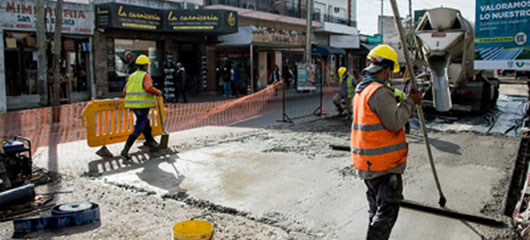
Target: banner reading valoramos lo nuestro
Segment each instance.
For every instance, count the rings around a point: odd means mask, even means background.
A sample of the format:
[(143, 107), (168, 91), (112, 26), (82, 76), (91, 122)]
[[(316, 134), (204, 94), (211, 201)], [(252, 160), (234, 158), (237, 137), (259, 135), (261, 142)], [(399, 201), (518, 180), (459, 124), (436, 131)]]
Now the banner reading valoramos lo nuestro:
[(475, 42), (475, 69), (501, 69), (524, 70), (530, 70), (530, 44), (528, 40), (530, 32), (530, 0), (476, 0)]

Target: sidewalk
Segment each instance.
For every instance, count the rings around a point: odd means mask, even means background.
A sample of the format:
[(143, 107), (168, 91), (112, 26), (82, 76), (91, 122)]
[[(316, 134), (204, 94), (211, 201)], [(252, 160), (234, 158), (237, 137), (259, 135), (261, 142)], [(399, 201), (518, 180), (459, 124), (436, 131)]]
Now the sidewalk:
[[(188, 102), (189, 103), (211, 102), (228, 100), (233, 99), (238, 99), (234, 96), (230, 97), (223, 97), (221, 93), (217, 92), (209, 92), (207, 93), (202, 93), (196, 96), (187, 96)], [(286, 91), (286, 100), (300, 99), (310, 97), (319, 96), (320, 92), (319, 86), (315, 91), (307, 92), (298, 92), (292, 87)], [(278, 94), (273, 98), (276, 100), (281, 100), (282, 96), (282, 90), (278, 88)], [(240, 95), (241, 98), (248, 95)], [(182, 99), (180, 99), (179, 103), (182, 103)]]

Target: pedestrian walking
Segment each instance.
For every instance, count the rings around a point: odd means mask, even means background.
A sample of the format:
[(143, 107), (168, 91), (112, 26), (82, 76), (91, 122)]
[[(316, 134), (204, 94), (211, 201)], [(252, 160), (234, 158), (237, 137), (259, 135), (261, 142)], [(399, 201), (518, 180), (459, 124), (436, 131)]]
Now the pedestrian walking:
[(248, 94), (249, 78), (249, 73), (248, 75), (249, 69), (248, 65), (243, 62), (242, 61), (239, 65), (239, 82), (240, 82), (239, 86), (240, 90), (239, 92), (244, 95)]
[(270, 84), (274, 84), (281, 81), (282, 79), (282, 75), (279, 69), (278, 65), (275, 65), (272, 72), (271, 73), (269, 77), (269, 82)]
[(369, 66), (364, 69), (365, 75), (356, 88), (353, 103), (354, 112), (351, 136), (351, 146), (353, 165), (357, 170), (359, 177), (364, 180), (367, 189), (366, 193), (369, 207), (369, 224), (366, 239), (388, 239), (392, 229), (397, 219), (401, 201), (403, 200), (402, 192), (403, 188), (402, 175), (405, 170), (408, 148), (403, 127), (413, 115), (416, 104), (422, 104), (422, 92), (410, 92), (408, 97), (398, 104), (394, 98), (394, 91), (386, 85), (393, 72), (399, 72), (397, 53), (390, 45), (379, 45), (368, 53)]
[(240, 75), (240, 71), (236, 63), (231, 69), (231, 75), (232, 91), (234, 96), (239, 97), (240, 95), (239, 91)]
[(232, 76), (231, 72), (232, 68), (232, 65), (230, 61), (227, 61), (227, 62), (223, 67), (221, 71), (221, 74), (223, 82), (223, 97), (231, 97), (232, 95), (232, 87), (231, 89), (232, 81)]
[(147, 73), (149, 68), (150, 62), (147, 56), (143, 55), (139, 55), (135, 62), (138, 67), (138, 69), (128, 77), (126, 85), (123, 91), (125, 98), (125, 108), (131, 110), (135, 114), (136, 118), (134, 129), (132, 134), (130, 134), (120, 155), (127, 161), (130, 161), (129, 151), (135, 141), (142, 132), (146, 140), (144, 144), (152, 149), (156, 149), (158, 145), (152, 135), (152, 130), (148, 116), (150, 108), (156, 108), (155, 96), (161, 96), (161, 91), (155, 88), (152, 84), (151, 74)]
[(175, 94), (176, 102), (178, 102), (181, 94), (183, 98), (183, 102), (186, 103), (188, 102), (186, 94), (186, 76), (185, 69), (181, 63), (180, 62), (176, 64), (177, 72), (176, 70), (175, 85), (176, 90)]
[(289, 89), (291, 85), (292, 77), (293, 77), (292, 72), (289, 67), (289, 65), (285, 64), (282, 69), (283, 70), (283, 74), (282, 74), (284, 78), (286, 86), (286, 89)]

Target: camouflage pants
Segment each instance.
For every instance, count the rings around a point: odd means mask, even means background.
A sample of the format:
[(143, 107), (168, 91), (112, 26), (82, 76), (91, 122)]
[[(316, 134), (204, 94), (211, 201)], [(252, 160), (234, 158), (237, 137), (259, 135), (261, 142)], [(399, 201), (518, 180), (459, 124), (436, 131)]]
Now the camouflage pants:
[(367, 197), (369, 204), (369, 226), (366, 239), (371, 240), (389, 239), (391, 231), (397, 219), (399, 211), (400, 203), (403, 198), (402, 193), (403, 187), (401, 174), (387, 174), (380, 177), (364, 180), (367, 187)]

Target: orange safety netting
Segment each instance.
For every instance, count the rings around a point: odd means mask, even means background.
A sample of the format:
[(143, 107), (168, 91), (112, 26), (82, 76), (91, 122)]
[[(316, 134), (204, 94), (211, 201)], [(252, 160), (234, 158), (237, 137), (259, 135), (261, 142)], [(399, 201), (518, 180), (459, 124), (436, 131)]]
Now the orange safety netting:
[[(29, 138), (32, 142), (32, 151), (34, 152), (38, 147), (45, 146), (53, 146), (62, 143), (86, 139), (86, 132), (81, 115), (88, 102), (81, 102), (72, 104), (62, 105), (54, 109), (51, 107), (46, 107), (34, 109), (15, 111), (0, 114), (0, 137), (7, 138), (18, 136)], [(165, 104), (168, 114), (165, 120), (166, 131), (171, 132), (209, 125), (226, 126), (230, 125), (258, 116), (265, 111), (272, 107), (272, 104), (282, 101), (278, 93), (282, 83), (277, 83), (266, 88), (258, 92), (236, 99), (213, 102)], [(53, 123), (52, 114), (56, 114), (60, 116), (60, 122)]]

